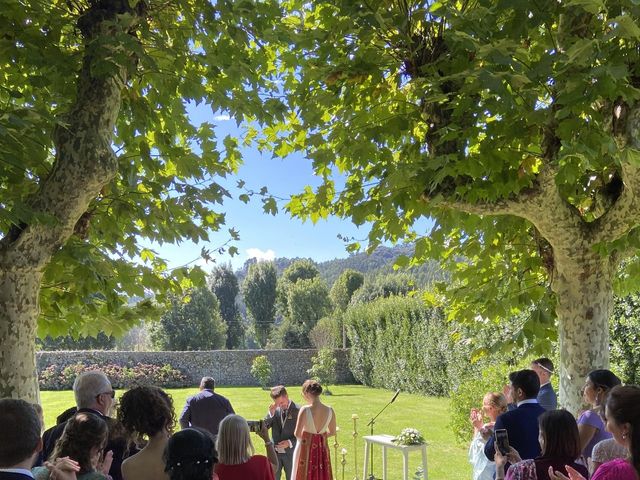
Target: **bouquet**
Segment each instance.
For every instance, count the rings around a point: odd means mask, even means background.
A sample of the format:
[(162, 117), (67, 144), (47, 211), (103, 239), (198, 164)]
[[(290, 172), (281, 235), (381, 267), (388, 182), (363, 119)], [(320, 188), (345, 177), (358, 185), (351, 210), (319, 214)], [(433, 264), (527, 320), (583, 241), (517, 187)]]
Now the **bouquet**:
[(393, 442), (399, 445), (418, 445), (426, 443), (424, 438), (420, 432), (416, 429), (412, 428), (404, 428), (398, 436), (393, 439)]

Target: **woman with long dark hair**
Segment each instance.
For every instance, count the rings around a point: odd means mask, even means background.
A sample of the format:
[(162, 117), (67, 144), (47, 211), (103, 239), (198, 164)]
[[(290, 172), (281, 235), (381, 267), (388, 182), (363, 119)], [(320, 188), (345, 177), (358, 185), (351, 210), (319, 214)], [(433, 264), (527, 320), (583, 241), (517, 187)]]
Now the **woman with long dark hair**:
[[(108, 427), (105, 421), (97, 415), (87, 412), (81, 412), (76, 414), (68, 420), (61, 437), (57, 440), (49, 460), (54, 465), (57, 459), (67, 457), (77, 462), (79, 469), (77, 476), (77, 480), (108, 480), (107, 473), (111, 465), (112, 452), (107, 452), (103, 460), (103, 452), (107, 442), (108, 432)], [(48, 480), (51, 472), (45, 467), (37, 467), (32, 470), (35, 480)]]
[[(585, 475), (589, 474), (585, 466), (576, 463), (576, 459), (580, 456), (580, 448), (578, 428), (576, 421), (572, 414), (564, 410), (552, 410), (544, 413), (538, 418), (539, 430), (539, 441), (541, 449), (541, 455), (535, 459), (521, 460), (516, 450), (511, 448), (508, 455), (502, 455), (497, 449), (495, 454), (496, 474), (495, 479), (520, 480), (549, 480), (549, 469), (567, 472), (566, 465), (570, 466)], [(505, 475), (504, 468), (507, 460), (512, 463)]]
[(585, 465), (588, 465), (588, 461), (592, 456), (593, 447), (601, 441), (612, 437), (606, 430), (602, 418), (602, 406), (609, 390), (614, 387), (621, 384), (620, 379), (609, 370), (603, 369), (591, 371), (586, 377), (583, 389), (583, 397), (586, 403), (590, 404), (592, 408), (582, 413), (578, 419), (578, 427), (580, 435), (580, 445)]
[(172, 435), (169, 439), (164, 453), (165, 471), (171, 480), (210, 480), (215, 479), (213, 472), (215, 461), (215, 453), (214, 440), (209, 432), (195, 428), (187, 428)]
[[(640, 386), (616, 386), (610, 392), (605, 403), (605, 419), (607, 431), (611, 433), (616, 442), (626, 447), (629, 452), (629, 457), (625, 459), (616, 459), (602, 464), (594, 473), (590, 480), (638, 480), (640, 476)], [(554, 472), (554, 476), (550, 475), (551, 480), (585, 480), (586, 476), (581, 475), (568, 466), (568, 477), (558, 472)]]

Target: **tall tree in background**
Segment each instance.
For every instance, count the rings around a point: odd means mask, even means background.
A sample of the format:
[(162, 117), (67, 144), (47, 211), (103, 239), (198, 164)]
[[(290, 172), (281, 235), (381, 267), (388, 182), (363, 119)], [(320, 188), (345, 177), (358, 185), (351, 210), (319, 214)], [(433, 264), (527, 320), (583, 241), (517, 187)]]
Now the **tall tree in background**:
[(227, 327), (221, 316), (217, 299), (207, 287), (200, 287), (190, 292), (185, 298), (173, 298), (171, 308), (162, 316), (160, 320), (152, 325), (151, 334), (151, 340), (155, 348), (159, 350), (178, 351), (203, 350), (217, 350), (225, 346)]
[(277, 280), (276, 268), (272, 262), (260, 262), (251, 265), (242, 286), (243, 295), (248, 311), (252, 317), (257, 340), (261, 348), (265, 346), (272, 328), (275, 321), (275, 311)]
[(319, 271), (314, 261), (309, 259), (297, 259), (284, 270), (278, 280), (277, 293), (277, 307), (280, 314), (285, 318), (288, 314), (288, 292), (290, 286), (300, 280), (307, 280), (315, 278), (319, 276)]
[(294, 283), (289, 283), (287, 290), (287, 313), (281, 327), (280, 337), (285, 348), (311, 348), (311, 343), (309, 337), (310, 332), (320, 319), (328, 315), (331, 311), (331, 302), (329, 298), (329, 292), (324, 281), (318, 277), (310, 279), (300, 279)]
[[(176, 293), (205, 278), (202, 270), (168, 269), (165, 261), (144, 245), (188, 240), (208, 242), (210, 233), (223, 225), (225, 216), (211, 209), (229, 193), (214, 180), (235, 171), (241, 159), (237, 141), (229, 137), (221, 139), (223, 155), (218, 152), (211, 122), (193, 123), (187, 118), (187, 105), (196, 104), (217, 111), (241, 112), (256, 121), (283, 116), (279, 105), (262, 101), (259, 91), (269, 79), (258, 74), (262, 68), (248, 66), (246, 52), (255, 49), (254, 29), (269, 31), (268, 23), (280, 21), (278, 3), (262, 2), (247, 9), (234, 2), (211, 2), (207, 0), (73, 0), (15, 0), (2, 3), (0, 11), (0, 199), (0, 396), (38, 400), (35, 366), (35, 335), (81, 335), (122, 333), (148, 310), (133, 316), (118, 315), (128, 298), (153, 294), (156, 301), (165, 302), (167, 292)], [(254, 59), (262, 65), (273, 61), (271, 56)]]
[[(283, 70), (274, 93), (291, 114), (277, 125), (276, 155), (301, 150), (311, 161), (321, 184), (296, 196), (286, 207), (292, 214), (315, 221), (333, 214), (351, 218), (358, 226), (370, 222), (369, 247), (405, 239), (415, 240), (414, 263), (438, 258), (453, 271), (449, 314), (459, 320), (500, 319), (526, 312), (530, 318), (512, 342), (531, 341), (538, 350), (548, 350), (550, 340), (558, 338), (560, 347), (560, 403), (574, 411), (579, 408), (582, 379), (591, 368), (609, 366), (608, 321), (612, 311), (614, 286), (621, 294), (640, 287), (640, 133), (640, 6), (629, 0), (583, 0), (574, 2), (490, 0), (306, 2), (301, 0), (287, 3), (288, 16), (277, 24)], [(425, 216), (433, 219), (434, 227), (426, 231)]]
[(221, 315), (227, 326), (227, 331), (226, 348), (229, 349), (239, 348), (243, 346), (244, 336), (244, 329), (236, 303), (236, 299), (240, 291), (237, 278), (230, 265), (218, 265), (213, 269), (209, 278), (210, 287), (219, 302)]
[(331, 287), (330, 294), (330, 298), (334, 308), (335, 315), (339, 317), (342, 333), (342, 347), (346, 348), (347, 339), (346, 336), (346, 329), (342, 317), (348, 306), (355, 291), (363, 285), (364, 281), (364, 275), (360, 272), (350, 269), (345, 269)]

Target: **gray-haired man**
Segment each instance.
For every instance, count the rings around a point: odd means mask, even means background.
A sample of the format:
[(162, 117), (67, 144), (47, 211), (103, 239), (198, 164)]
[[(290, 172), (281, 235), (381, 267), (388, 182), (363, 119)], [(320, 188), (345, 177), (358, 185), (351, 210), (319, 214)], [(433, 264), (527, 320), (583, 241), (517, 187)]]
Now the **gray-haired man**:
[[(115, 421), (108, 416), (115, 405), (115, 392), (108, 378), (101, 370), (81, 372), (75, 379), (73, 389), (78, 412), (88, 412), (93, 413), (104, 419), (110, 428)], [(122, 480), (121, 466), (126, 445), (125, 439), (114, 439), (110, 436), (105, 451), (111, 450), (113, 454), (113, 461), (109, 473), (114, 480)], [(66, 422), (63, 422), (49, 429), (43, 434), (44, 447), (43, 452), (43, 459), (47, 459), (53, 451), (56, 442), (62, 435)]]

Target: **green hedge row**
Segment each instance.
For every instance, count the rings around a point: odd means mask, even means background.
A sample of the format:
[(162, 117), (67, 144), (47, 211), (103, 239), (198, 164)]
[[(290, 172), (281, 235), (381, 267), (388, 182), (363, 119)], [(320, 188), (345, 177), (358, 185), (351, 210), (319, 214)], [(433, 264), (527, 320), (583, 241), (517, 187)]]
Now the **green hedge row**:
[(444, 396), (448, 394), (460, 373), (469, 363), (460, 360), (470, 358), (463, 345), (453, 341), (451, 326), (444, 318), (441, 310), (426, 307), (421, 298), (393, 296), (350, 307), (345, 314), (348, 335), (351, 342), (350, 365), (355, 378), (366, 385), (429, 395)]

